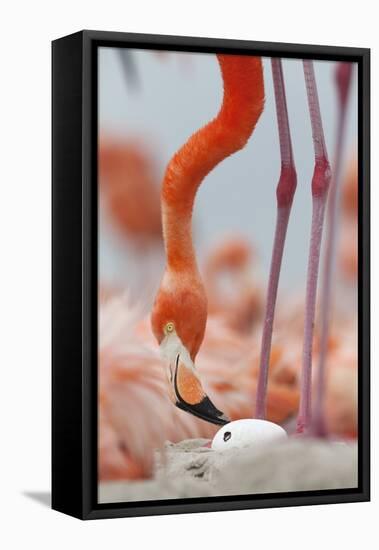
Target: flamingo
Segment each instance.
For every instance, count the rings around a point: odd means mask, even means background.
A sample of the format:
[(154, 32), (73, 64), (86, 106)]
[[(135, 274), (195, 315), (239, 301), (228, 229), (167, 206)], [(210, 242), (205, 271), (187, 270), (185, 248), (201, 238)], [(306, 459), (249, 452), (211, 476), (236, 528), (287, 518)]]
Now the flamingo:
[(170, 398), (177, 407), (212, 423), (222, 425), (229, 421), (225, 414), (216, 408), (205, 392), (195, 367), (195, 359), (203, 340), (207, 321), (207, 298), (197, 265), (191, 232), (192, 211), (197, 190), (205, 177), (219, 162), (244, 147), (252, 133), (263, 110), (264, 100), (264, 89), (262, 63), (260, 58), (248, 56), (217, 55), (223, 80), (224, 94), (221, 109), (214, 119), (190, 137), (168, 164), (162, 186), (162, 221), (166, 255), (166, 269), (153, 308), (151, 319), (152, 328), (165, 362)]
[[(251, 267), (252, 261), (255, 257), (255, 252), (250, 244), (244, 238), (234, 235), (233, 237), (225, 238), (212, 250), (207, 260), (205, 268), (205, 278), (208, 297), (208, 313), (214, 315), (221, 316), (230, 327), (239, 333), (249, 335), (257, 322), (261, 317), (262, 311), (261, 289), (254, 279)], [(228, 275), (228, 286), (227, 291), (221, 284), (224, 275)]]
[(136, 300), (144, 291), (146, 307), (151, 308), (158, 282), (153, 274), (163, 266), (163, 246), (161, 220), (159, 183), (156, 159), (141, 136), (122, 138), (103, 132), (100, 137), (98, 154), (99, 162), (99, 176), (100, 208), (99, 225), (104, 239), (101, 248), (106, 259), (105, 268), (100, 274), (101, 280), (100, 294), (104, 296), (117, 293), (126, 287)]
[[(162, 230), (161, 225), (159, 190), (156, 180), (156, 168), (154, 161), (146, 147), (136, 139), (123, 140), (102, 136), (99, 146), (99, 172), (102, 195), (107, 209), (113, 221), (119, 232), (133, 242), (137, 248), (144, 248), (146, 244), (155, 244), (160, 243)], [(138, 210), (134, 205), (139, 204)]]

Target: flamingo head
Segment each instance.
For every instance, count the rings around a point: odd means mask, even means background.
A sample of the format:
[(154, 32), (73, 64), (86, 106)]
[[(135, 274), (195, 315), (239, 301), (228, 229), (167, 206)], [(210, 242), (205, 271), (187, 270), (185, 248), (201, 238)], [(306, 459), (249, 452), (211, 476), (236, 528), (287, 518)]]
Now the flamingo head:
[(202, 284), (197, 281), (189, 281), (184, 278), (174, 282), (170, 276), (166, 274), (155, 301), (151, 319), (153, 332), (159, 344), (162, 358), (166, 366), (166, 370), (169, 387), (169, 396), (176, 406), (206, 421), (220, 425), (226, 424), (229, 420), (222, 412), (215, 407), (205, 392), (194, 364), (196, 356), (204, 337), (207, 315), (207, 300)]

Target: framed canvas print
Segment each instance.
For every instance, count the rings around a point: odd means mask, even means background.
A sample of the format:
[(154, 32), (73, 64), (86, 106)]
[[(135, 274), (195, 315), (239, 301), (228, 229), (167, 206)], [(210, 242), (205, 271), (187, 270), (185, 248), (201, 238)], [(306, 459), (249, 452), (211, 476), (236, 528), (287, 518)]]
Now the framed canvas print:
[(52, 508), (83, 519), (360, 501), (369, 500), (369, 397), (369, 50), (365, 49), (85, 31), (53, 41), (53, 305)]

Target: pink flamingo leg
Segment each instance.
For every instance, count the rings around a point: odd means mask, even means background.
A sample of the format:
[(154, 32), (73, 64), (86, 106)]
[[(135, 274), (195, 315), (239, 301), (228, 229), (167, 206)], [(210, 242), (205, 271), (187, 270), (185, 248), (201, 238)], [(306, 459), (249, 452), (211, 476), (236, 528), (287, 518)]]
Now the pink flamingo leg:
[(339, 110), (335, 149), (333, 176), (329, 194), (327, 212), (326, 245), (324, 255), (323, 274), (320, 305), (321, 327), (320, 353), (317, 374), (315, 392), (315, 405), (313, 413), (313, 430), (316, 436), (326, 436), (326, 429), (324, 415), (325, 381), (325, 375), (328, 341), (330, 326), (330, 315), (332, 303), (331, 292), (333, 275), (337, 222), (338, 196), (338, 190), (340, 183), (343, 145), (347, 107), (347, 103), (352, 71), (352, 64), (342, 62), (337, 65), (336, 72), (336, 82), (338, 97)]
[(277, 196), (277, 217), (270, 272), (267, 294), (265, 315), (262, 335), (260, 365), (256, 401), (256, 417), (261, 419), (265, 418), (269, 363), (277, 293), (287, 229), (293, 199), (296, 188), (297, 178), (293, 157), (284, 82), (281, 58), (273, 58), (271, 62), (275, 96), (278, 129), (279, 134), (281, 161), (281, 172), (276, 192)]
[(313, 61), (304, 59), (303, 64), (310, 116), (315, 157), (315, 166), (312, 181), (312, 199), (313, 207), (307, 279), (304, 331), (300, 405), (296, 431), (299, 434), (309, 431), (311, 421), (312, 359), (314, 325), (319, 263), (326, 202), (331, 175), (327, 152), (324, 137), (316, 83), (314, 72)]

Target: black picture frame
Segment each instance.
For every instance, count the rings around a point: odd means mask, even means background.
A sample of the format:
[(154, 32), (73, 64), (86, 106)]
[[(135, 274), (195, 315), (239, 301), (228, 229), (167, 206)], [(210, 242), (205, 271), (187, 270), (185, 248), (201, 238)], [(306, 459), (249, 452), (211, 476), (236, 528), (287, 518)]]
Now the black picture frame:
[[(276, 43), (94, 31), (85, 30), (52, 42), (52, 181), (53, 185), (52, 202), (53, 223), (52, 310), (52, 508), (82, 519), (89, 519), (243, 509), (366, 501), (370, 499), (370, 50), (361, 48)], [(359, 350), (359, 483), (357, 489), (349, 489), (228, 497), (197, 498), (136, 503), (97, 504), (97, 152), (97, 50), (98, 46), (109, 46), (194, 52), (220, 52), (324, 60), (340, 60), (356, 62), (358, 67), (359, 234), (359, 305), (358, 312)]]

